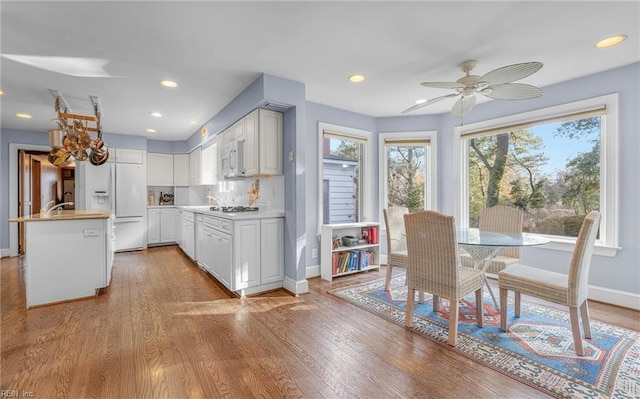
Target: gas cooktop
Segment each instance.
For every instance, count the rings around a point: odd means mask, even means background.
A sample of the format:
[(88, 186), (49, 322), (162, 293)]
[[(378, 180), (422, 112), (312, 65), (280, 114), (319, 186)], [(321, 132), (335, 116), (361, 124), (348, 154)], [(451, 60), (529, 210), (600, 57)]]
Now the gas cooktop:
[(254, 212), (259, 210), (259, 208), (257, 207), (239, 206), (225, 206), (221, 207), (215, 206), (213, 206), (209, 208), (212, 211), (221, 211), (227, 213), (249, 212)]

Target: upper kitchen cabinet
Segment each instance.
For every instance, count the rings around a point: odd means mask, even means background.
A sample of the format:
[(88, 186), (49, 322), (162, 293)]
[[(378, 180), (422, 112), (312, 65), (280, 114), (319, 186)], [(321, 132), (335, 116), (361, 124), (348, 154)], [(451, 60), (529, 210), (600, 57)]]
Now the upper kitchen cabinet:
[(244, 118), (242, 118), (232, 125), (231, 129), (232, 133), (232, 139), (236, 141), (243, 141), (245, 138), (245, 122)]
[(216, 164), (217, 168), (218, 180), (224, 180), (224, 174), (223, 155), (222, 153), (229, 142), (233, 140), (233, 134), (232, 127), (230, 127), (225, 130), (217, 135), (216, 139), (217, 147), (217, 159)]
[(248, 176), (271, 175), (282, 175), (283, 128), (283, 114), (279, 112), (263, 109), (257, 109), (244, 117), (243, 173)]
[(174, 186), (174, 155), (170, 154), (154, 153), (147, 153), (147, 185), (152, 186)]
[(189, 154), (173, 154), (173, 180), (175, 186), (189, 186), (190, 179), (189, 178)]
[(144, 164), (144, 151), (137, 149), (115, 148), (110, 148), (110, 155), (116, 163), (121, 163)]
[(189, 154), (189, 177), (190, 185), (208, 185), (217, 183), (218, 169), (218, 145), (216, 139), (213, 142), (205, 147), (199, 147), (190, 153)]
[(202, 151), (201, 147), (198, 147), (189, 153), (189, 185), (202, 185), (201, 170)]
[(201, 184), (205, 185), (216, 184), (218, 176), (218, 147), (217, 140), (214, 140), (213, 143), (201, 149), (201, 178), (202, 182)]

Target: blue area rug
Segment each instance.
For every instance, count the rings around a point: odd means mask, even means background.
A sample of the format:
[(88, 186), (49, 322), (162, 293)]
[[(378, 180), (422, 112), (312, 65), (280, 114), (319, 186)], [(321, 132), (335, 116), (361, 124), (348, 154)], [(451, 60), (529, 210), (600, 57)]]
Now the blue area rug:
[[(458, 340), (456, 347), (447, 346), (449, 301), (441, 299), (439, 312), (433, 312), (432, 298), (427, 294), (424, 303), (415, 302), (413, 331), (445, 346), (485, 366), (489, 367), (552, 396), (560, 398), (640, 398), (640, 332), (626, 329), (591, 320), (592, 338), (584, 341), (586, 354), (583, 358), (575, 355), (568, 311), (560, 311), (545, 306), (521, 302), (521, 318), (513, 317), (513, 304), (509, 302), (508, 323), (509, 332), (500, 331), (500, 314), (494, 308), (490, 297), (486, 297), (484, 303), (484, 328), (479, 328), (476, 324), (475, 299), (473, 295), (461, 301)], [(404, 326), (407, 289), (404, 285), (404, 276), (393, 277), (391, 292), (385, 292), (383, 280), (332, 290), (329, 293), (367, 310), (396, 324)]]

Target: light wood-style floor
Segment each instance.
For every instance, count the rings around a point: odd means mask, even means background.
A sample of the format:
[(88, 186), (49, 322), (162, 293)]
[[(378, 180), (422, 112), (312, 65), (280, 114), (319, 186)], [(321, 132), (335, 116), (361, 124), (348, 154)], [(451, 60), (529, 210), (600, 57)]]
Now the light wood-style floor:
[[(0, 389), (31, 392), (35, 398), (303, 398), (535, 398), (546, 397), (542, 393), (476, 363), (442, 346), (327, 294), (328, 289), (383, 277), (384, 270), (340, 278), (331, 283), (315, 278), (309, 280), (310, 293), (295, 297), (283, 290), (248, 298), (233, 297), (185, 257), (176, 246), (168, 246), (136, 252), (116, 254), (111, 286), (104, 295), (94, 298), (26, 310), (21, 258), (2, 258), (1, 273), (1, 350)], [(592, 303), (592, 318), (637, 329), (640, 312)]]

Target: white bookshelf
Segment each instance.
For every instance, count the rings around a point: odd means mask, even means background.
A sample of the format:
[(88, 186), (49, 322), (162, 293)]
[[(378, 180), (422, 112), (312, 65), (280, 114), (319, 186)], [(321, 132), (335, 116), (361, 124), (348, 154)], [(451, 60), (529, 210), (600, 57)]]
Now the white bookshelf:
[[(360, 223), (332, 224), (322, 225), (321, 232), (321, 275), (322, 279), (329, 281), (336, 277), (373, 270), (380, 270), (380, 257), (379, 244), (380, 228), (379, 223), (371, 222), (362, 222)], [(344, 246), (341, 239), (344, 236), (350, 236), (361, 237), (363, 227), (369, 228), (374, 227), (378, 230), (376, 243), (360, 243), (354, 246)], [(338, 269), (334, 271), (334, 254), (339, 257), (349, 253), (358, 253), (359, 251), (360, 255), (356, 255), (356, 263), (354, 267), (343, 270)], [(333, 241), (334, 236), (340, 237), (340, 246), (334, 248)], [(362, 256), (367, 256), (369, 260), (368, 265), (364, 266), (366, 261), (362, 260)]]

